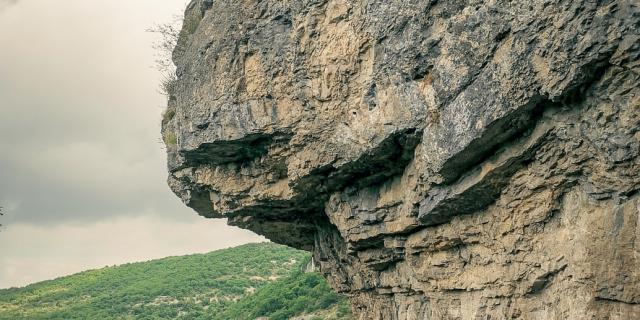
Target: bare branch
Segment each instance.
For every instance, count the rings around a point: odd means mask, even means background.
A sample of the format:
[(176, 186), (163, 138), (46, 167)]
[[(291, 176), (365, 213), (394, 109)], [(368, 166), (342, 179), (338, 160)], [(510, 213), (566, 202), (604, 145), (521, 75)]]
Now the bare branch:
[(153, 27), (146, 30), (148, 32), (160, 35), (160, 39), (153, 44), (153, 48), (157, 50), (155, 63), (156, 67), (162, 74), (160, 89), (161, 93), (168, 96), (171, 92), (176, 79), (175, 66), (172, 59), (172, 55), (178, 43), (181, 20), (179, 16), (175, 16), (172, 22), (154, 25)]

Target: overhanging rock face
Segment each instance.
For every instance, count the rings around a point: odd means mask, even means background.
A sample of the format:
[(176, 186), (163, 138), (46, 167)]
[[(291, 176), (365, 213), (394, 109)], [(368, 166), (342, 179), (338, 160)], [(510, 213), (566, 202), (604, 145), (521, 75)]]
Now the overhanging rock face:
[(174, 55), (178, 78), (172, 87), (162, 130), (169, 157), (169, 185), (184, 202), (205, 217), (227, 218), (230, 224), (255, 231), (276, 242), (308, 250), (333, 287), (349, 296), (359, 319), (640, 319), (640, 30), (640, 9), (637, 1), (423, 1), (251, 0), (247, 1), (195, 0), (187, 8), (184, 26)]

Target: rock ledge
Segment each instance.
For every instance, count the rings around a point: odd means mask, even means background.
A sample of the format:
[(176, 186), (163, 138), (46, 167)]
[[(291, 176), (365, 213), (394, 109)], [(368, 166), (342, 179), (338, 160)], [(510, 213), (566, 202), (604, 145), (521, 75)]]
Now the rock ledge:
[(276, 242), (312, 251), (317, 265), (335, 289), (349, 296), (359, 319), (640, 319), (640, 9), (637, 1), (559, 1), (549, 0), (505, 1), (431, 1), (261, 0), (245, 1), (193, 0), (186, 9), (184, 26), (174, 56), (178, 78), (171, 90), (162, 130), (168, 153), (170, 187), (186, 204), (205, 217), (227, 218), (230, 224), (255, 231)]

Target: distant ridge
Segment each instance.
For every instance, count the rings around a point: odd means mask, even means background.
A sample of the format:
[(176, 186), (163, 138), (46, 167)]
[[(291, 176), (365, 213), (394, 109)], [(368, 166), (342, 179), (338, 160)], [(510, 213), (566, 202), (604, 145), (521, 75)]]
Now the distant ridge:
[(308, 253), (272, 243), (254, 243), (208, 253), (173, 257), (87, 271), (56, 279), (37, 283), (25, 287), (0, 290), (0, 319), (14, 320), (23, 319), (257, 319), (350, 319), (350, 310), (344, 299), (333, 292), (324, 279), (317, 272), (305, 273), (304, 269), (311, 261)]

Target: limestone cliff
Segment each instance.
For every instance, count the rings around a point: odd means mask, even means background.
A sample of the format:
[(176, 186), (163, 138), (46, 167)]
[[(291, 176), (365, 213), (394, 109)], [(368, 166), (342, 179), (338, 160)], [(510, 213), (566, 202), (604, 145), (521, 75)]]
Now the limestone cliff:
[(169, 157), (169, 185), (184, 202), (205, 217), (227, 218), (230, 224), (257, 232), (278, 243), (312, 251), (318, 267), (336, 289), (348, 295), (360, 319), (640, 319), (640, 10), (638, 0), (494, 0), (490, 1), (460, 0), (248, 0), (244, 1), (195, 0), (189, 4), (174, 57), (178, 80), (172, 85), (162, 131)]

